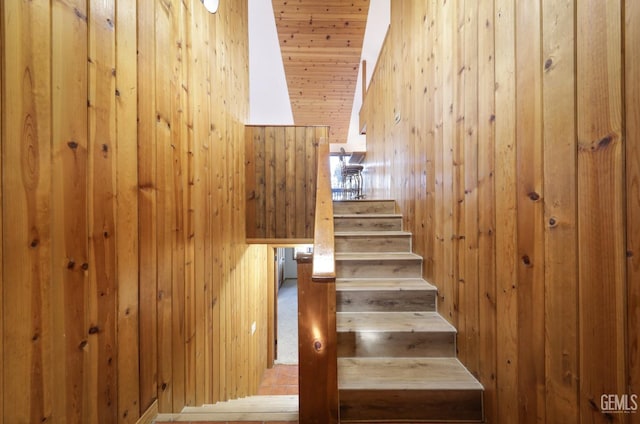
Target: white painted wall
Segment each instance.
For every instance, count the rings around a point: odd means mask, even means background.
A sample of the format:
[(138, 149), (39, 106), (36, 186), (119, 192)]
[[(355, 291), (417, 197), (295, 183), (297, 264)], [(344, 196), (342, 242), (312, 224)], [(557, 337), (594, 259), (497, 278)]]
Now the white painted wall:
[(332, 145), (331, 151), (339, 151), (340, 147), (344, 147), (346, 151), (350, 152), (357, 151), (366, 151), (366, 137), (359, 132), (359, 113), (362, 106), (362, 60), (366, 60), (367, 64), (367, 86), (368, 86), (383, 44), (390, 22), (390, 0), (370, 0), (369, 10), (363, 45), (356, 89), (347, 141), (346, 145), (342, 144)]
[(294, 121), (287, 86), (271, 0), (249, 0), (248, 16), (249, 20), (249, 61), (250, 99), (249, 124), (260, 125), (293, 125)]

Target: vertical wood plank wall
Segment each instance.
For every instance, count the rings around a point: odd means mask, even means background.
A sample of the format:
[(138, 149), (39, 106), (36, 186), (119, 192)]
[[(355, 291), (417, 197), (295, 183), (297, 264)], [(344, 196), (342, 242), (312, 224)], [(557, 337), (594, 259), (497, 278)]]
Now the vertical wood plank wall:
[(317, 165), (317, 146), (320, 138), (327, 137), (329, 127), (259, 126), (246, 126), (246, 192), (247, 214), (246, 230), (247, 238), (252, 242), (269, 242), (287, 240), (300, 242), (312, 240), (315, 215), (315, 176)]
[(639, 142), (638, 28), (640, 12), (636, 1), (526, 1), (498, 0), (408, 1), (392, 2), (391, 27), (367, 93), (360, 120), (367, 128), (367, 196), (397, 198), (408, 228), (414, 235), (414, 249), (425, 257), (424, 273), (439, 289), (439, 309), (458, 329), (459, 357), (484, 385), (487, 423), (638, 422), (638, 415), (601, 412), (602, 394), (639, 394), (640, 275), (638, 222), (640, 167)]
[(626, 206), (627, 240), (627, 317), (629, 379), (629, 391), (636, 393), (640, 392), (640, 328), (640, 264), (640, 209), (640, 104), (640, 80), (634, 76), (640, 75), (640, 44), (636, 42), (640, 37), (640, 26), (636, 24), (640, 21), (640, 3), (629, 1), (625, 3), (624, 15), (625, 19), (625, 37), (624, 41), (625, 55), (624, 59), (625, 79), (624, 83), (625, 89), (624, 95), (625, 101), (625, 132), (624, 136), (626, 149), (626, 190), (627, 202)]
[(222, 0), (218, 14), (208, 14), (199, 0), (127, 1), (61, 0), (43, 1), (10, 0), (0, 5), (0, 106), (1, 178), (0, 345), (0, 423), (31, 422), (72, 423), (135, 423), (157, 399), (160, 412), (180, 411), (184, 405), (195, 405), (254, 394), (267, 361), (267, 246), (245, 244), (244, 122), (248, 111), (248, 68), (247, 1)]

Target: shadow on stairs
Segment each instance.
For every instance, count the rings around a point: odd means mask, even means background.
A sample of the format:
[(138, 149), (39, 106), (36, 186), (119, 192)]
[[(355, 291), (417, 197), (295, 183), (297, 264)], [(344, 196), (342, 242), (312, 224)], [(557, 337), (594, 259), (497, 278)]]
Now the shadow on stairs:
[(456, 357), (456, 330), (436, 310), (436, 288), (422, 278), (422, 258), (411, 251), (411, 234), (402, 230), (402, 215), (398, 214), (394, 200), (345, 200), (334, 202), (338, 352), (338, 380), (340, 403), (340, 419), (341, 423), (408, 422), (483, 422), (483, 387)]

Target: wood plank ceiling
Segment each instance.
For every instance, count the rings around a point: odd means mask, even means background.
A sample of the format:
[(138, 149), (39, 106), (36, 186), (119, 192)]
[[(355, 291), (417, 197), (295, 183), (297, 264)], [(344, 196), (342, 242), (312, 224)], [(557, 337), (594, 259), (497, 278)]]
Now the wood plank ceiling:
[(295, 125), (330, 125), (330, 142), (346, 142), (348, 133), (369, 6), (369, 0), (272, 0), (279, 40)]

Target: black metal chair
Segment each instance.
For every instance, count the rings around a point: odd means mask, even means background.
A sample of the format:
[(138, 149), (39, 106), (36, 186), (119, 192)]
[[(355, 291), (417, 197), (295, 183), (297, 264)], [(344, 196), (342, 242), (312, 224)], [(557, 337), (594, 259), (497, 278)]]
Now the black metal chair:
[(364, 168), (361, 164), (350, 164), (345, 161), (346, 151), (341, 146), (340, 151), (341, 152), (339, 157), (341, 170), (341, 188), (344, 193), (348, 193), (348, 198), (353, 199), (359, 199), (363, 197), (362, 192), (362, 172)]

